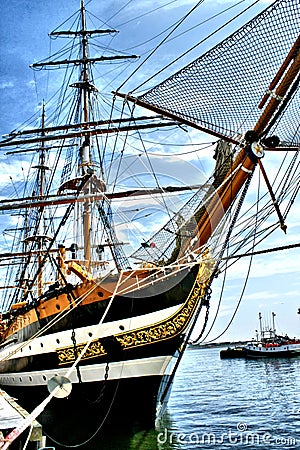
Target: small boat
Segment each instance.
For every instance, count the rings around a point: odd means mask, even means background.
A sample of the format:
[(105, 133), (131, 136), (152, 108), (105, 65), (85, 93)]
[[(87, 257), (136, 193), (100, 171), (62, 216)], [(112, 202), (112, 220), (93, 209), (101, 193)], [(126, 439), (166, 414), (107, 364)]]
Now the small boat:
[(245, 357), (245, 350), (243, 346), (237, 346), (235, 347), (229, 347), (220, 351), (220, 358), (223, 359), (243, 358)]
[(246, 358), (259, 358), (294, 357), (300, 356), (300, 339), (291, 338), (287, 335), (283, 336), (276, 334), (275, 323), (274, 319), (276, 314), (272, 312), (273, 327), (271, 328), (267, 326), (263, 328), (262, 325), (262, 318), (261, 313), (259, 313), (260, 329), (260, 337), (257, 335), (256, 339), (248, 343), (244, 348), (244, 353)]
[(250, 342), (249, 342), (244, 346), (228, 348), (220, 351), (220, 359), (239, 358), (260, 358), (295, 357), (300, 356), (300, 339), (291, 338), (287, 335), (283, 336), (276, 334), (274, 318), (276, 313), (272, 313), (273, 325), (273, 329), (267, 326), (263, 328), (262, 325), (262, 316), (259, 312), (260, 330), (260, 336), (257, 331), (257, 337)]

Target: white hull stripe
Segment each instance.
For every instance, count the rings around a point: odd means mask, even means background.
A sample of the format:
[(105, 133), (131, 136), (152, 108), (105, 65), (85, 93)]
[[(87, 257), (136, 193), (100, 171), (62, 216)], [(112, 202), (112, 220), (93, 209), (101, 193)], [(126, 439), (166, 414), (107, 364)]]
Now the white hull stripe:
[(270, 347), (268, 348), (251, 346), (251, 345), (246, 347), (247, 350), (254, 352), (258, 354), (265, 354), (276, 353), (289, 352), (293, 351), (294, 352), (300, 352), (300, 348), (299, 344), (290, 344), (286, 346)]
[[(113, 362), (109, 363), (108, 380), (112, 380), (134, 378), (149, 376), (161, 376), (170, 374), (177, 358), (170, 356), (159, 356), (157, 357), (152, 357), (126, 361), (122, 362)], [(5, 387), (6, 386), (27, 387), (25, 386), (46, 386), (49, 379), (56, 375), (65, 376), (67, 368), (60, 368), (55, 370), (46, 370), (42, 372), (25, 372), (4, 374), (0, 375), (0, 384)], [(80, 373), (82, 382), (91, 382), (104, 381), (106, 368), (106, 363), (83, 366), (80, 367)], [(76, 368), (69, 377), (72, 383), (78, 383)]]
[[(92, 333), (93, 339), (97, 339), (129, 331), (156, 323), (166, 319), (176, 312), (183, 304), (179, 304), (165, 309), (139, 316), (120, 320), (108, 323), (103, 323), (100, 327), (99, 325), (87, 326), (75, 329), (75, 337), (77, 345), (84, 344), (91, 338)], [(73, 345), (72, 334), (72, 330), (65, 331), (49, 334), (35, 339), (29, 342), (15, 344), (3, 349), (0, 353), (0, 359), (9, 357), (8, 359), (30, 356), (45, 354), (53, 352), (59, 349)], [(23, 347), (21, 351), (21, 346)]]

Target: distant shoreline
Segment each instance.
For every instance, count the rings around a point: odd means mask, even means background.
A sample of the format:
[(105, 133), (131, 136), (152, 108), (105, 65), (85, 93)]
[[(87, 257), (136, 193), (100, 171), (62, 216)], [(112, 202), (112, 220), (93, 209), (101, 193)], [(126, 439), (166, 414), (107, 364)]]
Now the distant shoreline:
[(248, 340), (244, 341), (228, 341), (216, 343), (198, 344), (195, 345), (189, 344), (189, 348), (209, 348), (228, 347), (232, 347), (245, 345), (250, 341)]

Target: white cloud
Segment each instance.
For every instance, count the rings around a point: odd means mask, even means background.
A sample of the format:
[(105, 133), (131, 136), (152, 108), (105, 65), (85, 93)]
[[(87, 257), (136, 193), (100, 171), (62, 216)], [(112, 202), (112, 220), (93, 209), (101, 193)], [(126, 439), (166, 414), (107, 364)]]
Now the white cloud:
[(4, 81), (0, 82), (0, 89), (14, 88), (12, 87), (14, 87), (14, 83), (11, 81)]

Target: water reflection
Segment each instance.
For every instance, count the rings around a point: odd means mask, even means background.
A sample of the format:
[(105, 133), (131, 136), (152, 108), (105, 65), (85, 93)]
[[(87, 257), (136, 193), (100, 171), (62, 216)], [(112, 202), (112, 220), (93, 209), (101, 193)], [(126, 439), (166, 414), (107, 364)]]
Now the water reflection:
[[(103, 436), (97, 436), (95, 442), (79, 449), (86, 450), (200, 450), (245, 448), (252, 450), (271, 448), (288, 448), (292, 450), (299, 450), (300, 404), (300, 358), (291, 359), (257, 360), (220, 360), (219, 349), (194, 349), (185, 353), (174, 382), (168, 408), (163, 418), (158, 424), (156, 429), (124, 431), (119, 428)], [(240, 447), (233, 439), (240, 439)], [(252, 439), (253, 443), (245, 442)], [(268, 438), (267, 443), (262, 440)], [(64, 449), (56, 447), (56, 450)]]
[[(84, 446), (78, 447), (83, 450), (179, 450), (183, 447), (170, 437), (170, 430), (172, 430), (173, 426), (170, 415), (166, 412), (161, 420), (157, 424), (156, 429), (138, 430), (131, 430), (119, 428), (109, 431), (106, 430), (105, 434), (100, 433), (90, 442)], [(55, 450), (64, 450), (67, 448), (55, 444)]]

